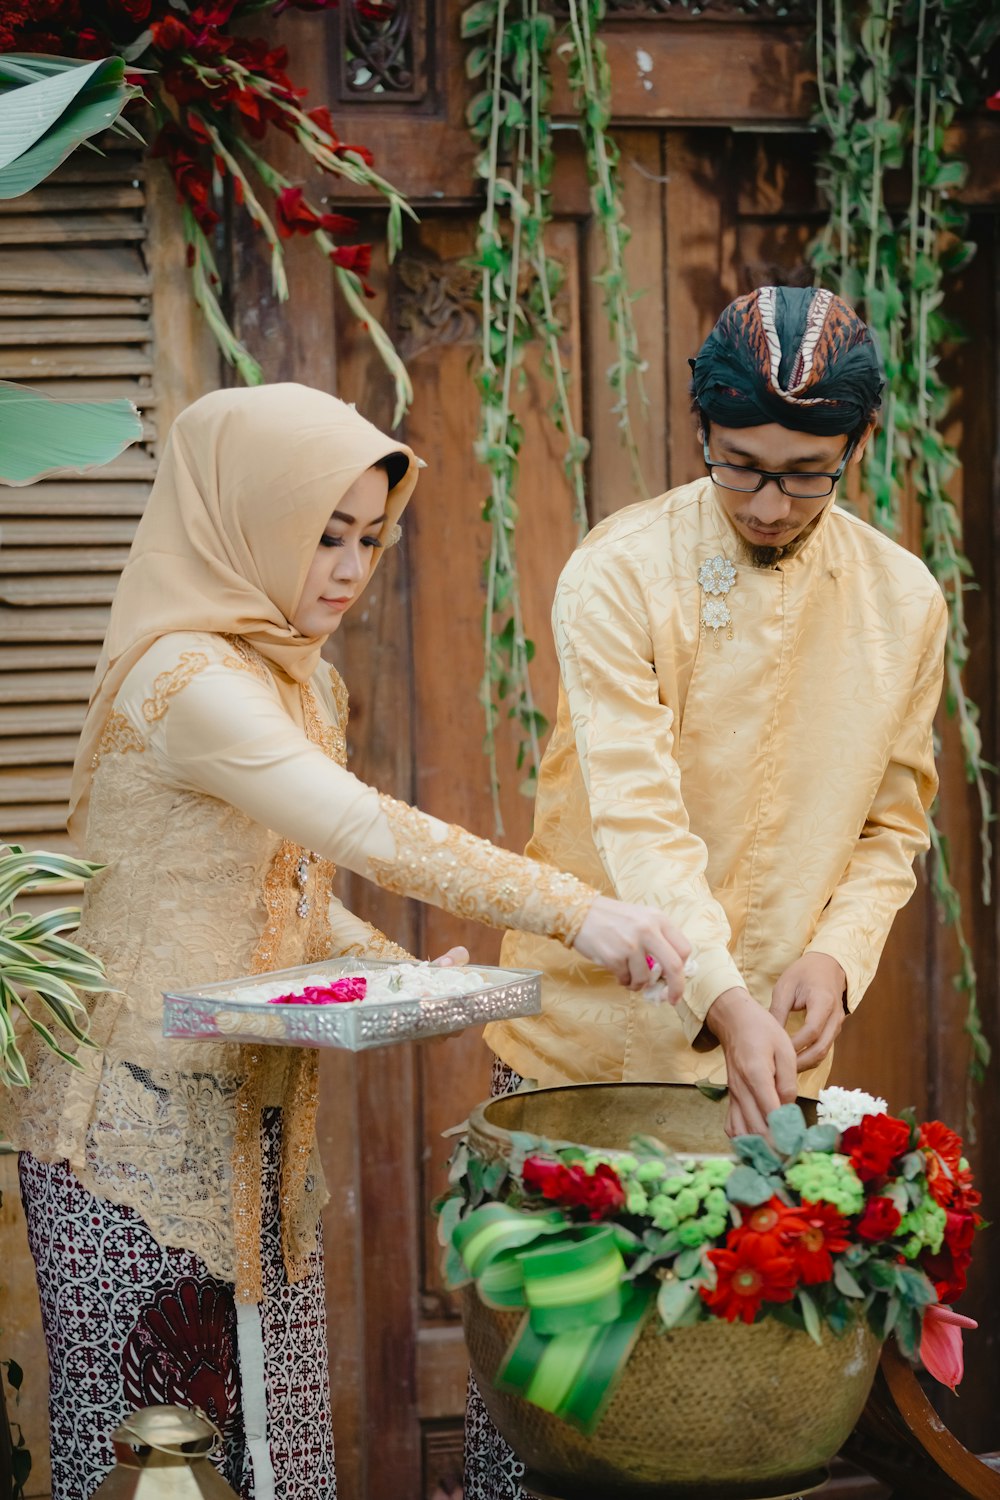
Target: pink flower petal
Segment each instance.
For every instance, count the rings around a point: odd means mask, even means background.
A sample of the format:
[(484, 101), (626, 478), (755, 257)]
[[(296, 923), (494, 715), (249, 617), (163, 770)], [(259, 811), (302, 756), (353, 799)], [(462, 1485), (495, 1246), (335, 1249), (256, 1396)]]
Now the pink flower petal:
[(964, 1364), (961, 1329), (979, 1327), (975, 1320), (954, 1312), (951, 1308), (937, 1304), (925, 1309), (920, 1351), (920, 1358), (926, 1369), (934, 1378), (954, 1391), (963, 1378)]

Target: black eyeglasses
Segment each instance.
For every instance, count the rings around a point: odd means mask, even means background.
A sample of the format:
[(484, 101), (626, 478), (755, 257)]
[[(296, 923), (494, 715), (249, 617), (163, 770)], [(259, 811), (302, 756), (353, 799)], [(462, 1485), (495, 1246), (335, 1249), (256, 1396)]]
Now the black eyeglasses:
[(710, 458), (708, 440), (703, 441), (704, 457), (711, 479), (717, 486), (738, 492), (757, 493), (768, 481), (775, 480), (786, 497), (801, 499), (822, 499), (832, 494), (837, 482), (842, 476), (856, 446), (855, 440), (851, 440), (837, 469), (833, 473), (803, 472), (775, 472), (717, 462)]

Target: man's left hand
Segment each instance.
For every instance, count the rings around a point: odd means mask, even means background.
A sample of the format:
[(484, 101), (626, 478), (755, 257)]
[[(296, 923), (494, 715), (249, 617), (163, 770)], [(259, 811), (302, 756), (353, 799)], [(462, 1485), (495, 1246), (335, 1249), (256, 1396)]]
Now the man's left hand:
[(846, 976), (840, 964), (832, 956), (810, 951), (790, 965), (774, 985), (770, 1014), (784, 1027), (792, 1010), (805, 1012), (805, 1022), (792, 1039), (796, 1055), (797, 1068), (800, 1072), (818, 1065), (833, 1047), (845, 1019), (844, 999), (846, 988)]

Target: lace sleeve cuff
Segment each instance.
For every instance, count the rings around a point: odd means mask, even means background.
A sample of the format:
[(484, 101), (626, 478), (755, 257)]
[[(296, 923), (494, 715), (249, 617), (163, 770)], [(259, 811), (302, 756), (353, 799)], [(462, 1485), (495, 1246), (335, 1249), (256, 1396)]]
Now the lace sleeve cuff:
[(369, 858), (371, 877), (383, 888), (435, 904), (458, 916), (500, 928), (512, 927), (571, 943), (598, 893), (573, 876), (499, 848), (457, 826), (445, 824), (383, 794), (378, 798), (396, 847), (395, 859)]

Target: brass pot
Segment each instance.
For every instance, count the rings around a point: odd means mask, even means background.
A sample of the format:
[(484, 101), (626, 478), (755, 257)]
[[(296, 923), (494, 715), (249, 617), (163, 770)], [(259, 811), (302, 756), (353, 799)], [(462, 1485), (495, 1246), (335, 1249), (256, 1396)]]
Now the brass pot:
[[(749, 1500), (799, 1494), (824, 1482), (826, 1465), (847, 1438), (864, 1407), (882, 1347), (863, 1319), (852, 1323), (840, 1339), (826, 1328), (822, 1345), (771, 1317), (751, 1326), (715, 1320), (667, 1332), (653, 1315), (640, 1336), (599, 1425), (589, 1436), (512, 1393), (498, 1392), (491, 1383), (523, 1314), (484, 1307), (473, 1286), (464, 1292), (463, 1319), (472, 1370), (493, 1422), (529, 1470), (547, 1480), (556, 1492), (659, 1500)], [(509, 1155), (511, 1129), (589, 1148), (627, 1148), (635, 1133), (655, 1135), (682, 1155), (730, 1154), (723, 1128), (724, 1107), (688, 1085), (600, 1084), (536, 1091), (497, 1099), (480, 1106), (470, 1118), (470, 1139), (476, 1150), (492, 1158)]]

